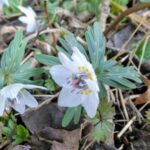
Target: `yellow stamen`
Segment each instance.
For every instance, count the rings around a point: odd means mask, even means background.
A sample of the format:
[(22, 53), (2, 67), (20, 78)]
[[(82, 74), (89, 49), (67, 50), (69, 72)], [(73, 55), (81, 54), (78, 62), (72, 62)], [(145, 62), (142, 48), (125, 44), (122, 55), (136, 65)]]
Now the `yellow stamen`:
[(88, 68), (87, 68), (83, 66), (79, 66), (78, 69), (80, 71), (86, 72), (85, 73), (91, 81), (92, 80), (93, 80), (92, 74), (89, 72)]
[(85, 95), (87, 95), (93, 92), (92, 91), (91, 89), (87, 89), (85, 90), (80, 92), (80, 94)]

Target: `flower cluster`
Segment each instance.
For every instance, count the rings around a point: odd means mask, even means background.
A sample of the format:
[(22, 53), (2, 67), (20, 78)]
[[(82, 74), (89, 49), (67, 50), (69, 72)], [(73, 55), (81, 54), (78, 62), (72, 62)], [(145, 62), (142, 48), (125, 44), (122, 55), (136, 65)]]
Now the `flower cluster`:
[[(94, 70), (92, 66), (87, 60), (85, 56), (81, 53), (77, 47), (72, 47), (73, 53), (70, 60), (63, 52), (58, 53), (59, 59), (62, 64), (58, 65), (56, 65), (50, 68), (50, 72), (52, 76), (56, 83), (62, 87), (58, 100), (58, 104), (59, 106), (68, 107), (75, 107), (79, 105), (82, 105), (86, 111), (89, 117), (93, 118), (96, 114), (97, 109), (99, 104), (99, 99), (98, 95), (99, 89), (96, 76)], [(26, 107), (35, 107), (39, 106), (35, 98), (26, 90), (24, 89), (30, 89), (37, 88), (45, 90), (47, 89), (45, 87), (26, 84), (16, 83), (15, 84), (11, 84), (7, 86), (6, 86), (0, 90), (0, 116), (2, 116), (5, 109), (5, 108), (10, 107), (14, 108), (15, 110), (21, 114), (25, 113)]]

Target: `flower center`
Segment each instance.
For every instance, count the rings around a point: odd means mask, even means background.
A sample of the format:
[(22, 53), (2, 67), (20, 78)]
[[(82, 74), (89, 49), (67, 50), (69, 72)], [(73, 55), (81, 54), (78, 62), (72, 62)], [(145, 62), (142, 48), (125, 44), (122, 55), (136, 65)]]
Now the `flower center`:
[(87, 68), (83, 66), (79, 66), (78, 68), (79, 72), (81, 72), (85, 74), (86, 75), (88, 79), (93, 80), (92, 74), (89, 72), (88, 68)]
[(89, 79), (91, 80), (93, 79), (91, 74), (88, 70), (87, 68), (83, 67), (78, 67), (79, 72), (77, 73), (72, 74), (72, 76), (69, 80), (68, 78), (68, 82), (73, 88), (73, 92), (76, 91), (78, 92), (76, 93), (79, 93), (83, 95), (87, 95), (91, 93), (92, 91), (88, 86), (85, 80), (85, 79)]

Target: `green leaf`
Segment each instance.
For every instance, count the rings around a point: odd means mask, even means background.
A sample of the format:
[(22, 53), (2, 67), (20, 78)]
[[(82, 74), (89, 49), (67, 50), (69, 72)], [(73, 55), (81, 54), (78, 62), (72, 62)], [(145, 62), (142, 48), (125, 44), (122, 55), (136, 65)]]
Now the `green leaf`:
[(78, 122), (79, 122), (81, 113), (81, 106), (77, 106), (79, 107), (68, 108), (65, 113), (62, 121), (62, 125), (63, 127), (67, 127), (72, 120), (73, 120), (76, 125)]
[(136, 87), (135, 85), (135, 81), (137, 83), (141, 83), (141, 81), (139, 77), (140, 77), (139, 75), (132, 66), (126, 67), (119, 66), (115, 61), (110, 60), (108, 61), (103, 62), (102, 69), (100, 66), (97, 72), (97, 75), (98, 81), (113, 87), (124, 89), (132, 89)]
[(95, 140), (99, 142), (100, 141), (105, 141), (110, 135), (112, 131), (112, 126), (113, 128), (112, 123), (112, 122), (107, 121), (103, 121), (99, 123), (94, 127), (93, 131), (92, 129), (92, 134)]
[(69, 10), (73, 10), (74, 6), (75, 6), (73, 1), (64, 1), (63, 6), (64, 8)]
[(99, 14), (99, 5), (101, 1), (102, 0), (86, 0), (88, 3), (88, 10), (95, 15), (98, 20)]
[(98, 110), (96, 117), (92, 119), (89, 119), (89, 121), (93, 124), (93, 128), (91, 133), (94, 139), (99, 142), (100, 141), (104, 141), (109, 137), (113, 130), (112, 131), (113, 127), (113, 118), (115, 114), (115, 111), (111, 104), (104, 100), (101, 100)]
[(86, 56), (87, 60), (88, 58), (87, 54), (83, 46), (78, 42), (77, 41), (73, 34), (71, 32), (67, 31), (64, 37), (64, 39), (61, 38), (59, 41), (61, 43), (62, 47), (61, 48), (58, 46), (57, 45), (57, 50), (63, 52), (68, 56), (71, 56), (73, 51), (72, 52), (72, 47), (77, 47), (81, 52), (82, 53)]
[(18, 15), (19, 12), (18, 7), (19, 5), (23, 6), (23, 0), (8, 0), (9, 4), (9, 6), (5, 5), (3, 8), (3, 10), (6, 15), (12, 17), (10, 16), (14, 16)]
[(12, 130), (8, 127), (3, 127), (2, 130), (2, 134), (3, 134), (8, 137), (10, 137), (12, 133)]
[(38, 60), (36, 61), (39, 61), (41, 63), (46, 65), (50, 67), (54, 65), (56, 65), (60, 64), (60, 62), (58, 58), (54, 56), (50, 56), (42, 54), (39, 54), (34, 57)]
[(0, 89), (4, 84), (4, 75), (2, 69), (0, 69)]
[(105, 39), (103, 35), (101, 29), (100, 31), (99, 23), (97, 22), (95, 23), (94, 23), (93, 27), (88, 27), (88, 29), (85, 33), (86, 41), (87, 41), (88, 49), (91, 61), (94, 68), (95, 69), (100, 66), (101, 66), (102, 62), (104, 61), (105, 47)]
[[(150, 47), (150, 43), (149, 41), (146, 45), (144, 55), (143, 56), (142, 63), (144, 63), (148, 60), (150, 59), (150, 49), (149, 51)], [(145, 49), (143, 49), (144, 45), (145, 42), (142, 42), (137, 49), (136, 54), (140, 60), (142, 55), (143, 52), (141, 52)]]
[(112, 104), (107, 102), (106, 100), (101, 100), (100, 102), (99, 109), (98, 107), (100, 114), (101, 112), (101, 118), (102, 122), (104, 120), (113, 120), (115, 114), (115, 110), (113, 106), (112, 108)]
[(47, 1), (48, 5), (47, 4), (48, 8), (48, 14), (50, 17), (52, 22), (54, 22), (56, 17), (56, 10), (57, 10), (59, 5), (59, 1), (55, 1), (53, 2)]
[(67, 127), (72, 120), (74, 115), (74, 108), (68, 108), (64, 115), (62, 122), (62, 127)]
[(81, 112), (82, 108), (83, 107), (79, 106), (76, 111), (74, 115), (74, 124), (78, 124), (80, 120)]
[(88, 2), (84, 1), (80, 1), (80, 2), (76, 9), (78, 10), (76, 11), (80, 13), (88, 10)]
[(13, 76), (15, 79), (27, 79), (33, 76), (38, 75), (44, 73), (44, 70), (41, 68), (32, 68), (34, 69), (30, 69), (22, 71), (22, 69), (20, 72), (20, 70), (14, 73)]
[(24, 140), (18, 137), (14, 137), (15, 139), (12, 143), (12, 144), (17, 145), (22, 143), (23, 141)]
[(23, 126), (21, 125), (17, 125), (16, 131), (17, 137), (18, 137), (24, 140), (28, 138), (29, 134), (28, 130)]
[(45, 82), (45, 85), (49, 91), (55, 91), (57, 88), (57, 86), (55, 82), (51, 79), (47, 79)]
[(139, 0), (142, 2), (150, 2), (150, 0)]
[(128, 4), (128, 0), (112, 0), (115, 2), (119, 4), (127, 6), (126, 5)]
[(16, 70), (20, 65), (22, 59), (24, 55), (25, 48), (27, 43), (27, 41), (23, 41), (22, 38), (23, 40), (23, 31), (19, 30), (17, 30), (14, 38), (9, 45), (7, 49), (6, 47), (4, 54), (2, 56), (1, 62), (1, 66), (3, 70), (8, 70), (6, 71), (12, 72)]
[(8, 127), (13, 130), (14, 130), (15, 126), (15, 124), (10, 118), (8, 122)]

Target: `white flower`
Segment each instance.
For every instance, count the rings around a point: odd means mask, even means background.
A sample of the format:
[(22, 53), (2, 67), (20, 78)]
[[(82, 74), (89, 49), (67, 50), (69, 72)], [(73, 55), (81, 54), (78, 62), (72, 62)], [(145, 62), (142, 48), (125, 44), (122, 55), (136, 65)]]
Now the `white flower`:
[(4, 4), (7, 4), (5, 5), (9, 6), (9, 4), (8, 0), (0, 0), (0, 9), (2, 9)]
[(73, 47), (73, 53), (71, 57), (71, 61), (65, 54), (60, 52), (58, 55), (62, 65), (56, 65), (51, 68), (50, 69), (50, 74), (51, 72), (53, 78), (56, 82), (56, 83), (62, 87), (63, 87), (60, 93), (58, 100), (58, 104), (59, 106), (68, 107), (73, 107), (77, 106), (81, 104), (87, 112), (88, 116), (92, 118), (96, 115), (96, 111), (99, 104), (99, 99), (98, 95), (99, 89), (96, 76), (94, 70), (92, 66), (87, 60), (83, 54), (79, 51), (77, 47)]
[(19, 6), (17, 7), (19, 8), (21, 12), (22, 12), (27, 16), (23, 16), (19, 17), (19, 20), (23, 23), (27, 24), (27, 26), (26, 30), (28, 33), (37, 32), (38, 30), (38, 24), (36, 20), (36, 14), (32, 8), (31, 7), (27, 7)]
[(2, 116), (5, 109), (5, 107), (11, 107), (15, 109), (15, 110), (21, 114), (23, 114), (25, 112), (26, 106), (31, 107), (37, 107), (38, 105), (38, 104), (35, 98), (26, 90), (24, 89), (30, 89), (37, 88), (41, 89), (46, 90), (46, 88), (41, 86), (32, 85), (28, 84), (24, 85), (26, 84), (15, 83), (17, 84), (11, 84), (5, 87), (0, 90), (0, 116)]

